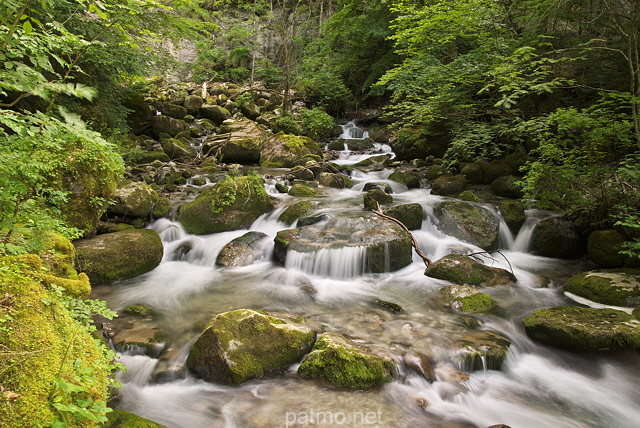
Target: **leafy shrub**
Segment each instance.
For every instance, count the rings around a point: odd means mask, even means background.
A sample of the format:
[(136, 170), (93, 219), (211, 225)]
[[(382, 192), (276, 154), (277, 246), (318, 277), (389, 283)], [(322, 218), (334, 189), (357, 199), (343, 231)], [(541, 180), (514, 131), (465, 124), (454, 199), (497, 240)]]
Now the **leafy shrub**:
[(334, 119), (321, 108), (314, 108), (310, 110), (303, 110), (299, 113), (302, 129), (305, 135), (317, 140), (329, 137), (334, 126)]
[(284, 115), (276, 118), (275, 122), (277, 130), (289, 134), (299, 135), (303, 133), (300, 126), (291, 115)]

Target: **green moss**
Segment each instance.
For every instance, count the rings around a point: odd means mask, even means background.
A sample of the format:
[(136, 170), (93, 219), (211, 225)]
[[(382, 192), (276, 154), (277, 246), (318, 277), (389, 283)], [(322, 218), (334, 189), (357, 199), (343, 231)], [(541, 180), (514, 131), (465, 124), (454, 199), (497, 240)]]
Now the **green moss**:
[(460, 199), (464, 201), (475, 202), (480, 202), (480, 198), (473, 193), (473, 192), (469, 190), (464, 191), (458, 195), (458, 199)]
[(486, 312), (491, 310), (497, 304), (494, 299), (490, 296), (484, 293), (479, 293), (460, 299), (461, 305), (460, 311), (462, 312), (469, 313)]
[(294, 184), (289, 190), (288, 194), (292, 196), (299, 197), (310, 197), (325, 196), (322, 192), (318, 190), (302, 184)]
[(155, 311), (147, 306), (140, 304), (136, 304), (125, 307), (123, 311), (124, 312), (130, 315), (139, 316), (145, 317), (155, 315)]
[(171, 201), (167, 198), (159, 198), (154, 204), (152, 212), (153, 218), (157, 218), (168, 217), (170, 210)]
[(391, 380), (393, 369), (393, 363), (381, 357), (376, 356), (358, 348), (343, 337), (332, 333), (325, 333), (317, 340), (311, 353), (309, 353), (298, 369), (298, 374), (306, 378), (322, 379), (339, 388), (364, 389), (379, 386)]
[(410, 189), (414, 188), (418, 188), (421, 186), (421, 182), (420, 178), (417, 174), (410, 172), (405, 172), (398, 170), (396, 170), (388, 177), (389, 179), (405, 185)]
[(384, 210), (384, 214), (395, 218), (401, 222), (410, 230), (420, 229), (422, 225), (423, 215), (424, 214), (422, 206), (417, 203), (413, 203), (409, 204), (404, 204), (389, 208)]
[(315, 210), (314, 204), (308, 201), (300, 201), (291, 205), (284, 210), (277, 220), (286, 224), (290, 224), (299, 218), (303, 217), (308, 215)]
[(516, 282), (517, 278), (509, 272), (503, 269), (491, 267), (475, 261), (470, 257), (458, 254), (451, 254), (430, 265), (425, 272), (426, 276), (449, 281), (455, 284), (466, 284), (474, 286), (493, 286)]
[(590, 271), (575, 275), (565, 282), (564, 287), (564, 291), (577, 295), (598, 303), (616, 306), (634, 306), (640, 303), (640, 271), (632, 269), (609, 269), (607, 270)]
[(164, 426), (129, 412), (118, 410), (114, 410), (108, 414), (108, 421), (102, 425), (102, 428), (164, 428)]

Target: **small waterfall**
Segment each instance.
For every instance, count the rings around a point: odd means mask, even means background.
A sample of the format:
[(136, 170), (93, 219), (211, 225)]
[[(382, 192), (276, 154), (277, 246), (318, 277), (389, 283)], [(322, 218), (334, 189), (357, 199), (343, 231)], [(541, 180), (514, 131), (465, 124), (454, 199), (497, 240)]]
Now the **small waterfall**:
[(323, 249), (313, 252), (298, 252), (294, 250), (289, 250), (286, 257), (285, 268), (290, 269), (294, 269), (314, 275), (336, 279), (346, 279), (356, 277), (364, 274), (366, 263), (366, 247), (354, 246), (335, 249)]
[(350, 121), (343, 125), (340, 125), (342, 129), (342, 134), (338, 137), (346, 140), (351, 139), (356, 139), (361, 140), (369, 137), (369, 132), (357, 126), (354, 121)]

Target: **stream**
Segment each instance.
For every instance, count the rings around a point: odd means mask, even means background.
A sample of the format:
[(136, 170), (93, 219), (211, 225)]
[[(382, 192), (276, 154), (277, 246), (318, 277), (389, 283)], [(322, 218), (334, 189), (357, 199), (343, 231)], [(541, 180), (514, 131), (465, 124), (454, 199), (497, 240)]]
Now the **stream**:
[[(503, 423), (513, 428), (566, 427), (636, 428), (640, 420), (640, 356), (633, 352), (575, 354), (533, 343), (524, 333), (521, 320), (535, 309), (574, 303), (557, 289), (566, 277), (585, 269), (582, 261), (567, 261), (536, 256), (526, 251), (535, 222), (550, 216), (544, 211), (527, 210), (527, 221), (515, 238), (502, 220), (500, 254), (484, 257), (485, 264), (513, 270), (519, 282), (481, 290), (496, 299), (499, 308), (489, 315), (459, 315), (446, 310), (437, 303), (437, 290), (449, 283), (424, 276), (424, 262), (415, 254), (412, 264), (398, 271), (379, 274), (365, 273), (358, 249), (317, 254), (312, 260), (288, 260), (284, 268), (270, 261), (276, 232), (296, 226), (278, 222), (279, 215), (288, 205), (301, 200), (275, 191), (276, 179), (268, 179), (265, 189), (280, 200), (276, 210), (259, 218), (250, 229), (268, 234), (264, 257), (248, 267), (215, 268), (215, 258), (225, 244), (248, 231), (242, 230), (202, 236), (188, 235), (177, 222), (161, 218), (149, 225), (161, 235), (165, 249), (163, 261), (156, 269), (137, 278), (95, 288), (91, 297), (105, 300), (114, 311), (133, 304), (145, 304), (158, 312), (154, 318), (128, 318), (129, 327), (158, 327), (171, 338), (164, 349), (147, 356), (139, 349), (120, 350), (119, 357), (129, 370), (119, 376), (122, 386), (118, 407), (172, 428), (353, 426), (364, 427), (486, 427)], [(394, 380), (380, 388), (363, 391), (344, 391), (295, 376), (296, 365), (285, 373), (247, 382), (235, 388), (201, 381), (183, 369), (190, 347), (213, 314), (243, 308), (293, 313), (304, 316), (307, 324), (318, 331), (336, 331), (392, 353), (398, 361)], [(318, 198), (318, 211), (335, 217), (362, 210), (363, 184), (374, 181), (391, 185), (395, 204), (420, 203), (425, 211), (421, 229), (413, 232), (423, 253), (433, 261), (453, 252), (470, 253), (483, 250), (438, 231), (432, 208), (446, 198), (430, 194), (430, 189), (411, 189), (387, 179), (392, 170), (353, 172), (353, 189), (327, 189), (329, 197)], [(499, 333), (513, 342), (501, 370), (468, 368), (456, 355), (456, 343), (468, 332), (467, 319), (477, 320), (480, 329)], [(402, 355), (409, 349), (433, 356), (437, 380), (432, 384), (403, 364)], [(352, 165), (364, 157), (344, 150), (337, 162)], [(374, 303), (378, 299), (397, 303), (405, 310), (397, 314)], [(185, 255), (175, 250), (187, 242), (192, 249)], [(312, 284), (313, 294), (299, 287), (304, 282)], [(275, 177), (284, 171), (260, 171)], [(358, 132), (348, 138), (363, 138)]]

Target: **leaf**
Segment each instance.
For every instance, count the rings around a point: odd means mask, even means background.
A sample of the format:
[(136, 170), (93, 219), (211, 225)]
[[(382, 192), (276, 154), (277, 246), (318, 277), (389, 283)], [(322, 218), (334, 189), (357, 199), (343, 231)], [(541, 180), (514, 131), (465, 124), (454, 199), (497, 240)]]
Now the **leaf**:
[(23, 28), (24, 32), (28, 35), (33, 31), (33, 27), (30, 21), (29, 20), (25, 20), (23, 24)]

